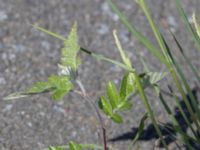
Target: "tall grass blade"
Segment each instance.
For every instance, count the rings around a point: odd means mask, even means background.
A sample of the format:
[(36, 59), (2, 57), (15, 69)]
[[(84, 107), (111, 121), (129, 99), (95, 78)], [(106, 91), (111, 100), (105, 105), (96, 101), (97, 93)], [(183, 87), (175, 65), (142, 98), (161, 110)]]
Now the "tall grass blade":
[(164, 59), (162, 54), (161, 54), (157, 48), (155, 48), (153, 44), (143, 35), (133, 26), (132, 26), (126, 18), (120, 11), (117, 7), (112, 1), (113, 0), (106, 0), (111, 7), (114, 12), (118, 15), (121, 21), (125, 26), (131, 33), (132, 34), (148, 49), (151, 53), (159, 59), (162, 63), (166, 63), (165, 59)]
[(169, 48), (164, 38), (161, 33), (160, 33), (151, 16), (151, 13), (148, 7), (145, 2), (145, 0), (139, 0), (136, 2), (138, 2), (140, 6), (143, 10), (151, 27), (159, 45), (162, 50), (163, 53), (165, 57), (164, 57), (167, 63), (165, 64), (169, 71), (170, 71), (173, 78), (176, 84), (176, 85), (180, 92), (183, 98), (190, 113), (195, 124), (196, 124), (197, 128), (200, 128), (200, 127), (193, 111), (188, 101), (185, 93), (176, 73), (173, 67), (172, 60), (171, 60), (168, 52), (169, 50)]
[(197, 34), (192, 27), (192, 26), (189, 21), (182, 7), (181, 8), (180, 0), (176, 0), (176, 6), (179, 13), (182, 19), (188, 30), (191, 34), (196, 46), (197, 46), (198, 50), (200, 50), (200, 39)]
[(196, 78), (200, 86), (200, 77), (197, 70), (192, 64), (190, 60), (186, 54), (185, 55), (185, 50), (183, 49), (181, 45), (178, 41), (174, 34), (172, 33), (171, 33), (173, 37), (173, 38), (177, 45), (179, 50), (180, 50), (181, 53), (183, 57), (189, 66)]
[[(102, 55), (97, 54), (89, 50), (82, 47), (80, 47), (80, 50), (86, 53), (87, 54), (88, 54), (98, 59), (103, 60), (107, 62), (111, 63), (120, 67), (126, 70), (132, 72), (130, 71), (134, 71), (134, 70), (119, 62), (112, 59), (106, 57)], [(32, 25), (33, 27), (51, 36), (60, 40), (64, 41), (67, 40), (63, 37), (55, 33), (50, 31), (38, 26), (34, 25)]]
[[(192, 107), (195, 109), (190, 111), (194, 111), (199, 115), (198, 118), (196, 118), (198, 117), (194, 118), (199, 120), (200, 118), (200, 111), (198, 107), (198, 105), (193, 94), (192, 95), (192, 91), (183, 72), (182, 71), (182, 70), (176, 61), (169, 48), (167, 45), (166, 43), (166, 45), (168, 54), (171, 60), (175, 67), (180, 78), (183, 83), (186, 90), (189, 95), (189, 97), (192, 102)], [(187, 101), (187, 102), (189, 105), (191, 104)]]
[(162, 143), (164, 146), (166, 150), (168, 150), (167, 144), (166, 143), (163, 138), (162, 134), (159, 128), (153, 112), (146, 96), (145, 92), (144, 91), (144, 87), (143, 89), (141, 81), (140, 79), (136, 72), (135, 71), (135, 75), (136, 83), (137, 87), (140, 94), (141, 99), (147, 111), (152, 122), (157, 133), (160, 138)]
[[(156, 83), (154, 86), (154, 88), (155, 92), (164, 108), (166, 111), (169, 117), (172, 122), (173, 127), (178, 134), (179, 132), (179, 134), (183, 141), (187, 141), (185, 140), (188, 139), (188, 138), (180, 127), (181, 126), (178, 122), (176, 118), (174, 116), (172, 112), (172, 111), (168, 105), (165, 101), (160, 89)], [(146, 72), (149, 72), (150, 71), (148, 66), (144, 59), (141, 59), (141, 61), (143, 65)], [(189, 121), (187, 118), (187, 116), (186, 118), (184, 113), (183, 113), (185, 121), (187, 122), (188, 126), (192, 128), (192, 131), (194, 131), (194, 130)], [(181, 110), (181, 112), (184, 112), (182, 108), (180, 107), (179, 107)], [(176, 102), (179, 104), (177, 100), (176, 98)]]

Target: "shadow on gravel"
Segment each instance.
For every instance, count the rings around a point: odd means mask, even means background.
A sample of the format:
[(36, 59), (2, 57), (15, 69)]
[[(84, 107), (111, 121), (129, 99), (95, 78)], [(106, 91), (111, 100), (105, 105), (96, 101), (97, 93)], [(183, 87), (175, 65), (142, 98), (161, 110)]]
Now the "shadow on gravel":
[[(159, 125), (159, 127), (161, 131), (165, 141), (167, 145), (168, 145), (176, 140), (176, 132), (172, 124), (173, 123), (168, 122), (161, 125)], [(159, 139), (159, 137), (153, 125), (154, 124), (149, 124), (139, 137), (138, 141), (148, 141), (154, 139)], [(133, 127), (131, 131), (118, 136), (113, 138), (108, 141), (112, 142), (123, 141), (129, 140), (133, 140), (136, 135), (138, 129), (137, 127)], [(177, 120), (180, 125), (183, 132), (186, 133), (188, 128), (188, 125), (181, 114), (181, 113), (178, 107), (176, 106), (174, 109), (174, 113), (173, 115)], [(184, 112), (190, 123), (191, 125), (193, 122), (189, 112), (183, 100), (180, 100), (180, 106), (184, 111)], [(191, 138), (189, 141), (193, 148), (196, 149), (200, 149), (200, 144), (195, 143)], [(194, 88), (192, 91), (194, 97), (197, 103), (198, 103), (197, 98), (197, 94), (198, 88)], [(193, 106), (192, 108), (192, 103), (190, 97), (189, 99), (189, 95), (187, 95), (187, 97), (191, 106), (191, 107), (195, 113)], [(163, 145), (159, 143), (159, 147), (163, 147)], [(200, 139), (200, 133), (196, 133), (199, 137)], [(186, 147), (185, 145), (186, 149), (189, 149)]]

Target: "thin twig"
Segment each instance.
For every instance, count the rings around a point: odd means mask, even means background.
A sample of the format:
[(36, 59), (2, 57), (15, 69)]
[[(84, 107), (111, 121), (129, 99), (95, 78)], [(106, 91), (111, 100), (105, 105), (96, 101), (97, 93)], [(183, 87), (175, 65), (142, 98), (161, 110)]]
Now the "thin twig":
[(77, 93), (83, 97), (86, 101), (86, 102), (90, 104), (90, 105), (95, 111), (97, 115), (97, 117), (99, 121), (102, 132), (102, 138), (103, 142), (102, 140), (104, 146), (104, 150), (108, 150), (107, 144), (106, 133), (106, 129), (105, 127), (103, 118), (102, 118), (100, 113), (98, 109), (94, 103), (93, 103), (92, 99), (88, 96), (84, 87), (80, 80), (76, 80), (76, 82), (78, 85), (81, 91), (81, 93), (77, 92)]

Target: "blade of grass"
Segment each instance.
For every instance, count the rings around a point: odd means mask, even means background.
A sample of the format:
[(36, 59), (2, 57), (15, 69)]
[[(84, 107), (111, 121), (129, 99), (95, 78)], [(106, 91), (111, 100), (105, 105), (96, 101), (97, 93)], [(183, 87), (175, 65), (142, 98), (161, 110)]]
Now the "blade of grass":
[(195, 13), (193, 13), (192, 18), (195, 29), (198, 36), (200, 39), (200, 25), (197, 20)]
[(169, 56), (177, 71), (180, 78), (183, 83), (185, 88), (189, 95), (190, 100), (191, 98), (193, 109), (194, 107), (195, 111), (197, 114), (198, 119), (200, 119), (200, 111), (198, 107), (198, 105), (193, 94), (192, 95), (192, 91), (183, 72), (182, 71), (182, 70), (179, 66), (174, 57), (171, 53), (171, 51), (170, 51), (168, 46), (167, 45), (168, 49), (167, 47), (167, 52)]
[[(158, 58), (159, 58), (160, 61), (166, 65), (175, 81), (177, 86), (185, 101), (186, 101), (187, 101), (187, 99), (183, 89), (174, 70), (173, 71), (173, 67), (167, 62), (166, 57), (164, 58), (159, 51), (159, 50), (156, 49), (151, 42), (147, 39), (138, 31), (137, 31), (135, 27), (130, 24), (124, 15), (123, 15), (112, 1), (113, 0), (107, 0), (107, 1), (112, 8), (113, 10), (119, 17), (122, 22), (131, 33), (147, 48), (152, 54)], [(197, 121), (195, 121), (195, 116), (193, 112), (191, 111), (191, 107), (190, 107), (187, 102), (187, 107), (189, 107), (190, 112), (193, 117), (192, 117), (194, 121), (197, 125), (198, 127)], [(164, 48), (165, 48), (162, 41), (158, 42), (163, 45), (160, 46)], [(159, 33), (155, 29), (156, 27), (154, 26), (154, 32), (155, 30), (157, 35)], [(160, 36), (156, 35), (159, 38)], [(151, 17), (150, 19), (152, 20)]]
[[(190, 128), (194, 136), (195, 137), (196, 137), (196, 133), (195, 130), (192, 125), (188, 119), (188, 118), (185, 113), (182, 107), (181, 106), (177, 96), (175, 94), (170, 86), (168, 86), (168, 87), (170, 91), (171, 94), (172, 92), (172, 95), (175, 100), (177, 106), (180, 111), (180, 112), (187, 124)], [(196, 140), (199, 144), (200, 140), (197, 136)]]
[(166, 142), (164, 140), (161, 132), (156, 121), (154, 114), (151, 108), (145, 93), (144, 91), (144, 87), (143, 89), (142, 84), (140, 78), (135, 71), (134, 75), (135, 74), (136, 83), (138, 90), (140, 94), (141, 99), (149, 115), (150, 119), (151, 119), (155, 129), (158, 135), (161, 140), (161, 141), (164, 146), (166, 150), (168, 150), (168, 148)]
[[(166, 111), (169, 117), (172, 122), (173, 127), (180, 136), (184, 142), (187, 138), (188, 140), (188, 138), (180, 127), (181, 126), (178, 122), (176, 118), (174, 116), (172, 112), (172, 111), (168, 105), (165, 101), (160, 89), (158, 86), (159, 85), (154, 85), (154, 88), (155, 92), (164, 108)], [(185, 115), (185, 114), (182, 108), (180, 106), (179, 108), (181, 109), (182, 115), (184, 118), (184, 119), (189, 127), (190, 127), (193, 132), (193, 134), (195, 134), (195, 130), (194, 129), (191, 125), (189, 121)], [(149, 72), (150, 71), (148, 66), (142, 57), (141, 61), (143, 65), (146, 72)], [(177, 100), (178, 99), (175, 99), (178, 104), (179, 104)], [(187, 140), (186, 143), (188, 143)]]
[(192, 64), (189, 58), (188, 57), (187, 55), (186, 57), (185, 51), (182, 47), (180, 43), (178, 41), (174, 34), (171, 32), (172, 35), (174, 40), (176, 43), (178, 47), (178, 48), (180, 51), (183, 57), (189, 66), (196, 78), (199, 84), (200, 84), (200, 77), (197, 71), (197, 70)]
[(182, 19), (188, 30), (191, 34), (196, 46), (197, 46), (198, 50), (200, 50), (200, 39), (197, 34), (193, 29), (189, 21), (188, 20), (188, 19), (182, 7), (181, 8), (180, 0), (176, 0), (176, 6), (179, 13)]
[(151, 13), (148, 7), (145, 2), (145, 0), (136, 0), (136, 1), (142, 9), (144, 12), (151, 27), (155, 37), (164, 55), (166, 60), (167, 60), (167, 57), (165, 49), (166, 49), (165, 46), (165, 45), (161, 37), (161, 35), (152, 18)]
[(193, 120), (197, 127), (198, 128), (200, 128), (200, 127), (193, 111), (188, 101), (185, 93), (181, 84), (175, 71), (173, 67), (173, 65), (170, 58), (169, 53), (166, 52), (169, 50), (169, 46), (168, 48), (167, 45), (162, 35), (159, 31), (152, 18), (151, 13), (148, 7), (145, 2), (145, 0), (137, 0), (138, 3), (143, 10), (151, 27), (159, 45), (162, 50), (164, 57), (166, 61), (165, 66), (166, 64), (166, 66), (170, 72), (175, 82), (177, 87), (181, 94), (183, 98), (188, 110), (191, 115)]
[(109, 58), (105, 57), (102, 55), (97, 54), (86, 49), (81, 47), (80, 50), (86, 52), (88, 54), (89, 54), (94, 57), (98, 59), (103, 60), (116, 65), (130, 72), (135, 71), (133, 68), (129, 67), (126, 65), (125, 65), (122, 63)]
[(106, 0), (111, 7), (114, 12), (118, 15), (121, 21), (130, 32), (145, 46), (149, 51), (163, 63), (164, 63), (165, 65), (166, 61), (163, 57), (163, 56), (159, 51), (157, 48), (155, 48), (153, 44), (143, 35), (133, 26), (131, 25), (124, 15), (123, 15), (112, 1), (113, 0)]
[(51, 35), (53, 37), (63, 41), (67, 41), (65, 40), (67, 39), (55, 33), (45, 29), (34, 24), (32, 24), (32, 28), (33, 27), (38, 30), (48, 34), (49, 35)]

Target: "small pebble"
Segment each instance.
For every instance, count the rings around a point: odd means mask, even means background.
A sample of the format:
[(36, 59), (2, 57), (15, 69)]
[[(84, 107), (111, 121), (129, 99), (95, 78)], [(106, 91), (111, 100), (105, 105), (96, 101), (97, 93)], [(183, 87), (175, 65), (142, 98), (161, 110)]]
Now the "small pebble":
[(5, 21), (8, 17), (8, 16), (5, 11), (0, 11), (0, 20), (1, 22)]
[(41, 44), (44, 49), (49, 50), (50, 48), (50, 43), (46, 41), (42, 41), (42, 43)]
[(33, 126), (31, 122), (29, 122), (26, 124), (30, 127), (32, 127)]
[(175, 18), (173, 16), (169, 16), (167, 19), (170, 26), (170, 28), (173, 33), (176, 32), (177, 24)]
[(6, 108), (3, 108), (2, 112), (6, 112), (11, 110), (13, 107), (13, 105), (11, 104), (9, 104), (4, 107)]
[(98, 34), (105, 35), (107, 32), (108, 34), (109, 29), (107, 25), (103, 24), (99, 24), (97, 27), (97, 30)]
[(113, 19), (114, 21), (118, 21), (119, 19), (118, 15), (117, 15), (111, 11), (111, 10), (107, 2), (103, 2), (105, 3), (102, 3), (101, 8), (103, 13), (107, 15)]
[(129, 40), (129, 32), (126, 30), (122, 30), (120, 33), (120, 39), (121, 39), (123, 43), (127, 43)]
[(56, 105), (54, 105), (53, 108), (55, 111), (60, 112), (64, 114), (65, 114), (65, 109), (62, 108)]
[(1, 77), (0, 78), (0, 85), (5, 85), (6, 83), (6, 82), (5, 78)]

